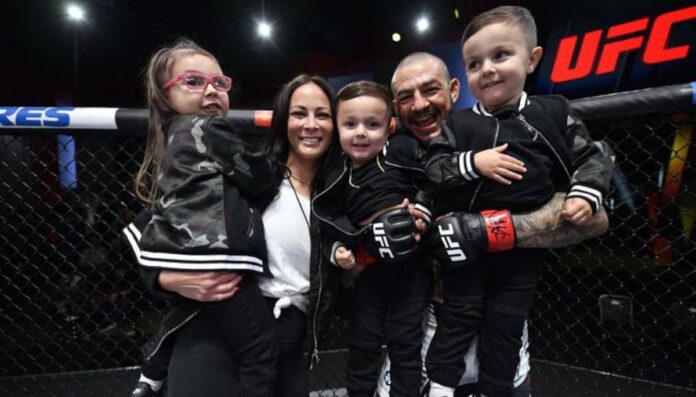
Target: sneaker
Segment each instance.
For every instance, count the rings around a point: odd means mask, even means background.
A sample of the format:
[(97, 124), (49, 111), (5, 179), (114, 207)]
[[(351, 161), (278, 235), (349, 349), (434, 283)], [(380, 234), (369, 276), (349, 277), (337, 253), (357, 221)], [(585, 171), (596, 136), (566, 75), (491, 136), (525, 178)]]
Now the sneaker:
[(162, 396), (161, 389), (157, 392), (152, 389), (150, 385), (144, 382), (138, 382), (136, 386), (131, 393), (130, 397), (151, 397)]

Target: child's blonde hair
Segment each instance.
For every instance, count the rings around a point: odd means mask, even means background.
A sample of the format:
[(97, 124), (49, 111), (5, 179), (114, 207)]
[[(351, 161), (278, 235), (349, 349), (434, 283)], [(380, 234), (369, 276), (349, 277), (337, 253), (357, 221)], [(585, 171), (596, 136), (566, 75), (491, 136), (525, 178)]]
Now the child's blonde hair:
[(180, 39), (171, 46), (163, 47), (152, 55), (145, 71), (145, 85), (149, 119), (147, 141), (144, 157), (135, 179), (135, 194), (137, 198), (148, 204), (152, 204), (155, 200), (157, 195), (156, 179), (159, 172), (160, 161), (164, 153), (168, 136), (168, 129), (172, 118), (178, 114), (172, 104), (166, 91), (162, 88), (167, 81), (172, 78), (171, 71), (173, 64), (183, 57), (199, 54), (208, 57), (218, 63), (217, 59), (209, 52), (201, 47), (191, 40), (187, 39)]

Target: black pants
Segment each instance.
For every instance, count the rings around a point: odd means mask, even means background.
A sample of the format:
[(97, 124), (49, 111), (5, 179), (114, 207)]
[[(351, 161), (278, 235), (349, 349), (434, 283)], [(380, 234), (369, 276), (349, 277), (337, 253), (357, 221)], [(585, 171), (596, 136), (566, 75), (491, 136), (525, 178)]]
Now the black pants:
[[(525, 380), (521, 384), (514, 388), (512, 392), (511, 397), (531, 397), (530, 377), (528, 374)], [(476, 383), (470, 384), (462, 385), (456, 388), (454, 396), (457, 397), (469, 397), (475, 394), (478, 388), (478, 384)]]
[(150, 357), (144, 360), (141, 367), (141, 373), (146, 377), (152, 380), (163, 381), (167, 378), (168, 369), (171, 359), (172, 351), (174, 346), (173, 342), (175, 338), (167, 338), (155, 353)]
[[(308, 362), (305, 354), (304, 343), (306, 338), (307, 316), (303, 311), (294, 306), (282, 309), (280, 317), (276, 320), (278, 335), (277, 343), (278, 348), (277, 377), (274, 397), (305, 397), (309, 396), (308, 379)], [(265, 298), (269, 311), (271, 311), (277, 299)]]
[(265, 303), (254, 278), (247, 276), (243, 280), (237, 293), (231, 298), (224, 301), (204, 303), (201, 312), (192, 319), (176, 333), (168, 374), (168, 396), (173, 397), (184, 396), (188, 397), (207, 396), (211, 397), (254, 396), (273, 397), (273, 386), (276, 380), (277, 340), (276, 324)]
[(456, 387), (465, 370), (462, 359), (475, 334), (479, 334), (479, 347), (478, 354), (480, 363), (479, 382), (481, 392), (489, 397), (511, 396), (513, 391), (513, 381), (518, 364), (524, 324), (536, 293), (536, 288), (542, 265), (541, 256), (544, 251), (518, 249), (506, 252), (484, 255), (479, 262), (469, 267), (452, 272), (443, 267), (443, 304), (435, 309), (438, 326), (426, 357), (426, 367), (430, 380), (446, 386)]
[(347, 377), (347, 390), (350, 397), (372, 396), (376, 388), (381, 362), (380, 358), (382, 341), (385, 335), (388, 354), (391, 362), (390, 373), (391, 384), (390, 389), (390, 396), (417, 396), (420, 387), (422, 362), (420, 354), (424, 308), (430, 293), (430, 279), (423, 260), (414, 258), (408, 264), (390, 265), (377, 263), (365, 269), (355, 282), (355, 298), (352, 317), (350, 323), (350, 338)]

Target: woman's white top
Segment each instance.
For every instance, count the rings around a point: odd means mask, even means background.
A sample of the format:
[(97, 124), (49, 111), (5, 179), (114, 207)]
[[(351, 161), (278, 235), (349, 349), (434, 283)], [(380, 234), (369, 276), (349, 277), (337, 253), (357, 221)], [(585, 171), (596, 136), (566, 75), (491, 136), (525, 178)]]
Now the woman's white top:
[(258, 277), (260, 290), (264, 296), (280, 299), (274, 309), (275, 317), (279, 317), (281, 309), (287, 307), (291, 304), (306, 312), (308, 303), (310, 256), (311, 243), (307, 217), (310, 217), (310, 200), (298, 193), (297, 197), (289, 182), (285, 178), (280, 186), (279, 193), (264, 212), (262, 217), (265, 231), (265, 236), (268, 254), (269, 268), (273, 277)]

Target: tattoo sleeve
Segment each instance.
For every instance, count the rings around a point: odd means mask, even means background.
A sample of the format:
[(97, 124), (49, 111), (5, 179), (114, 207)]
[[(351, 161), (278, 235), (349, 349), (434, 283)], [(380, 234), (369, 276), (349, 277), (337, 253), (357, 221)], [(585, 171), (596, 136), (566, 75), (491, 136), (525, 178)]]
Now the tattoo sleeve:
[(604, 208), (600, 207), (588, 225), (579, 226), (564, 220), (561, 215), (561, 211), (565, 198), (565, 193), (558, 193), (541, 208), (532, 212), (513, 215), (513, 222), (515, 226), (517, 247), (532, 248), (557, 248), (579, 243), (602, 234), (608, 229), (608, 218)]

